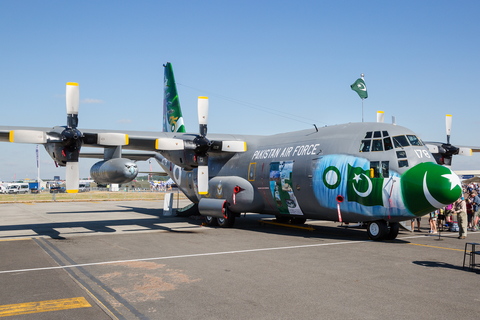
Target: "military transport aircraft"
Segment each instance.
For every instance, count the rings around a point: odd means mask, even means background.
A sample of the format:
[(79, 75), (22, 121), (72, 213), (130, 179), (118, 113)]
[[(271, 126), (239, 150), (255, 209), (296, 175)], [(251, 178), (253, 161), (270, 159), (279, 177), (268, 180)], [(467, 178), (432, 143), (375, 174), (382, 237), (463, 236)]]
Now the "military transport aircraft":
[[(395, 239), (399, 230), (399, 222), (421, 216), (455, 201), (461, 194), (461, 185), (458, 176), (445, 166), (438, 165), (429, 149), (414, 132), (401, 126), (381, 122), (373, 123), (349, 123), (267, 136), (219, 134), (207, 134), (208, 112), (208, 97), (198, 97), (199, 133), (185, 133), (172, 70), (171, 63), (166, 63), (165, 74), (164, 124), (168, 132), (113, 132), (106, 130), (77, 130), (79, 92), (77, 83), (67, 83), (67, 126), (50, 128), (0, 127), (0, 141), (43, 144), (54, 161), (61, 166), (66, 166), (67, 189), (71, 192), (78, 191), (78, 163), (81, 145), (105, 148), (103, 161), (96, 164), (91, 178), (120, 183), (130, 181), (138, 172), (133, 160), (153, 156), (189, 199), (198, 205), (199, 212), (205, 216), (208, 224), (231, 228), (239, 214), (246, 212), (274, 215), (281, 221), (303, 223), (308, 219), (367, 223), (367, 234), (374, 240)], [(121, 149), (137, 150), (126, 158)]]

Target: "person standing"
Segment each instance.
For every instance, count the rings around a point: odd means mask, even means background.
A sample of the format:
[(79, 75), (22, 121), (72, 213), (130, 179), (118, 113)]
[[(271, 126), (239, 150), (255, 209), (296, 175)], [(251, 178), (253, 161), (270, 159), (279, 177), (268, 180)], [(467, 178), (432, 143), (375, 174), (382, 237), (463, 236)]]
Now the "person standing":
[(465, 200), (463, 198), (463, 194), (460, 198), (455, 201), (453, 208), (453, 214), (457, 214), (457, 218), (459, 226), (459, 235), (458, 239), (465, 239), (467, 234), (467, 212)]

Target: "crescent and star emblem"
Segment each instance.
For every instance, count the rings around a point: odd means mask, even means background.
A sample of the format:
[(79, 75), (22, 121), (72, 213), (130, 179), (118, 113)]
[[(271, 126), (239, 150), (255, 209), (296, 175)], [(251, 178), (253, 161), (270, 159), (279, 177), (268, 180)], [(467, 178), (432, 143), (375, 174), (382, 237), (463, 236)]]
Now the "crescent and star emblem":
[[(372, 183), (369, 177), (363, 173), (361, 175), (365, 177), (366, 178), (368, 183), (368, 187), (366, 191), (364, 192), (359, 192), (355, 187), (353, 183), (352, 184), (353, 189), (356, 194), (361, 197), (368, 197), (372, 191), (373, 187)], [(356, 173), (353, 179), (354, 180), (357, 182), (363, 179), (357, 174)]]
[(366, 87), (365, 86), (363, 83), (359, 83), (358, 85), (357, 83), (357, 87), (360, 88), (358, 89), (362, 91), (366, 91)]
[[(428, 189), (427, 183), (426, 178), (427, 180), (427, 173), (426, 171), (424, 176), (423, 183), (423, 191), (425, 196), (427, 200), (433, 207), (438, 208), (447, 206), (447, 204), (443, 204), (437, 201), (430, 193)], [(453, 188), (457, 184), (452, 183)], [(451, 180), (450, 180), (451, 182), (453, 181)]]

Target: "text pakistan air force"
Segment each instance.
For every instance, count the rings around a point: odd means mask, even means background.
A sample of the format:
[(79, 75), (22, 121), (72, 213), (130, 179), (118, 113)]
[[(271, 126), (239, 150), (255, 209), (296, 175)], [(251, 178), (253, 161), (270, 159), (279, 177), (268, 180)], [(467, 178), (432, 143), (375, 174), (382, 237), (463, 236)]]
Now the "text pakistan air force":
[(267, 149), (259, 150), (255, 151), (252, 157), (252, 160), (257, 159), (280, 158), (298, 156), (312, 155), (316, 153), (317, 147), (321, 144), (312, 144), (310, 145), (300, 145), (295, 147), (291, 147), (280, 148)]

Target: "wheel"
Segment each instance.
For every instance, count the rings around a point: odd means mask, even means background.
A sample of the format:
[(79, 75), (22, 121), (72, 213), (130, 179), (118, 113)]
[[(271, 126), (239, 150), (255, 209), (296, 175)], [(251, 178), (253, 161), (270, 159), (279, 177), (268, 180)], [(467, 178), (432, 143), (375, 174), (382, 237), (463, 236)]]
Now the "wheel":
[(367, 230), (368, 235), (370, 239), (377, 241), (377, 240), (381, 240), (386, 236), (388, 232), (388, 228), (386, 222), (382, 220), (377, 220), (379, 221), (373, 221), (368, 223)]
[(299, 225), (305, 224), (306, 220), (305, 218), (296, 217), (292, 217), (290, 220), (292, 224)]
[(235, 214), (228, 209), (228, 207), (225, 207), (225, 211), (224, 216), (223, 218), (217, 218), (218, 224), (221, 227), (228, 228), (233, 226), (235, 222)]
[(276, 218), (276, 222), (281, 223), (288, 223), (290, 221), (290, 217), (282, 215), (277, 215)]
[(385, 237), (386, 240), (392, 240), (396, 239), (397, 236), (399, 231), (399, 225), (401, 225), (397, 222), (393, 222), (389, 223), (389, 230)]
[(218, 226), (218, 222), (217, 218), (210, 216), (205, 216), (205, 220), (208, 226)]

